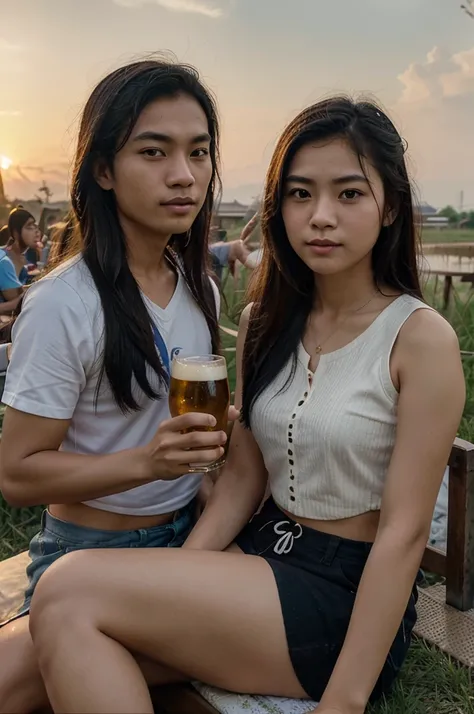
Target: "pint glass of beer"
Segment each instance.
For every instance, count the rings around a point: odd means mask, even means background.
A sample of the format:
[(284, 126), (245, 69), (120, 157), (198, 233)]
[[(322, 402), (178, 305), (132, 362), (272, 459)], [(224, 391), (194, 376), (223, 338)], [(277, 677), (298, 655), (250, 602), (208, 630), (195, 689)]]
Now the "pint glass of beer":
[[(204, 356), (175, 357), (172, 362), (169, 398), (170, 416), (175, 417), (190, 412), (197, 412), (210, 414), (214, 416), (217, 422), (215, 427), (203, 428), (209, 431), (226, 431), (230, 399), (230, 395), (225, 358), (217, 355), (202, 355)], [(190, 473), (206, 473), (219, 468), (225, 463), (225, 453), (220, 460), (209, 464), (191, 465)]]

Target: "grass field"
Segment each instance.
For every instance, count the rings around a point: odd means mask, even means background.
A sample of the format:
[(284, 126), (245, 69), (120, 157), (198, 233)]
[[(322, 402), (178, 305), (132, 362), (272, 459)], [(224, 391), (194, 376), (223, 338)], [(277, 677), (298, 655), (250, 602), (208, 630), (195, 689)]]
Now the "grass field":
[[(465, 229), (467, 230), (447, 229), (440, 230), (429, 228), (431, 229), (425, 229), (422, 234), (422, 239), (424, 243), (439, 243), (462, 242), (470, 242), (474, 243), (474, 230)], [(227, 241), (230, 241), (238, 239), (242, 228), (238, 227), (229, 230), (227, 236)]]
[(461, 230), (449, 229), (443, 230), (427, 229), (423, 231), (422, 239), (424, 243), (439, 243), (462, 242), (474, 242), (474, 230)]

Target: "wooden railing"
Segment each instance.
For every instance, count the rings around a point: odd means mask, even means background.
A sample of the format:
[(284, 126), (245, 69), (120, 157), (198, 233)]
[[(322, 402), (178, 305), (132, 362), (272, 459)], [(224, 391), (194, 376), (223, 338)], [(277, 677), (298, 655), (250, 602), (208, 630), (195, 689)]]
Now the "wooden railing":
[(474, 445), (461, 439), (456, 439), (449, 460), (450, 473), (449, 480), (447, 543), (446, 554), (430, 546), (426, 549), (422, 564), (423, 569), (446, 577), (446, 603), (464, 612), (474, 607)]

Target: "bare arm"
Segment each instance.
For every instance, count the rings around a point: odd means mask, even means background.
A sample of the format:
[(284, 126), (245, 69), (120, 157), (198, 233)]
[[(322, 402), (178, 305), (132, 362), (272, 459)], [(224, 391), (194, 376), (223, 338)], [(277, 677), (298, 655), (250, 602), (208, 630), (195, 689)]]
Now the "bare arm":
[(457, 339), (451, 327), (436, 313), (420, 310), (413, 315), (402, 329), (396, 349), (400, 389), (396, 443), (388, 472), (382, 505), (379, 530), (364, 571), (345, 643), (321, 703), (321, 711), (334, 709), (343, 714), (361, 714), (365, 708), (401, 622), (405, 611), (428, 538), (433, 511), (445, 469), (463, 410), (465, 395), (464, 380)]
[(104, 456), (87, 456), (58, 451), (69, 427), (69, 420), (52, 419), (29, 414), (7, 407), (4, 419), (2, 441), (0, 447), (0, 486), (7, 501), (13, 506), (23, 506), (50, 503), (67, 503), (93, 499), (126, 490), (153, 480), (143, 450), (132, 450)]
[[(268, 476), (260, 450), (251, 432), (244, 427), (237, 421), (234, 426), (227, 461), (208, 501), (202, 516), (183, 547), (192, 549), (223, 550), (231, 543), (256, 511), (264, 496)], [(237, 372), (235, 406), (240, 410), (242, 394), (242, 358), (250, 312), (250, 305), (242, 314), (237, 342)]]
[(157, 480), (173, 480), (186, 473), (189, 463), (205, 463), (218, 459), (222, 454), (221, 447), (215, 444), (225, 444), (225, 434), (221, 432), (193, 432), (183, 435), (184, 430), (198, 426), (207, 426), (216, 419), (206, 414), (188, 414), (163, 422), (151, 443), (145, 446), (104, 455), (84, 455), (58, 451), (69, 426), (69, 420), (58, 420), (32, 415), (7, 407), (5, 415), (0, 451), (0, 487), (6, 500), (13, 506), (24, 506), (55, 503), (75, 503), (94, 499), (121, 492)]
[(238, 261), (244, 265), (245, 265), (251, 251), (243, 240), (236, 240), (229, 244), (230, 247), (229, 262), (231, 265)]
[(0, 303), (0, 315), (10, 315), (13, 313), (21, 299), (23, 294), (23, 290), (19, 288), (19, 289), (4, 290), (2, 294), (6, 302)]
[(259, 220), (259, 212), (257, 212), (250, 220), (243, 229), (240, 236), (240, 240), (244, 243), (248, 241), (257, 225)]

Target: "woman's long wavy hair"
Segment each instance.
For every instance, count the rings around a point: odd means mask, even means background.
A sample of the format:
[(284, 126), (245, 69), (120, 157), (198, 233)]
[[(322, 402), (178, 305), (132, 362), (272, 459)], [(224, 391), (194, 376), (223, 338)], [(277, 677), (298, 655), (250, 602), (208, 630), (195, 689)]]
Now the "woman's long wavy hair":
[(113, 170), (114, 158), (127, 142), (142, 111), (156, 99), (187, 95), (196, 100), (206, 114), (211, 142), (212, 177), (204, 204), (188, 235), (173, 235), (167, 249), (169, 258), (184, 277), (193, 296), (205, 317), (210, 331), (213, 351), (219, 350), (219, 335), (214, 295), (208, 277), (208, 237), (216, 187), (220, 186), (218, 167), (219, 125), (214, 99), (202, 83), (196, 70), (189, 66), (161, 60), (147, 59), (130, 64), (115, 71), (100, 82), (88, 100), (82, 116), (72, 180), (72, 198), (73, 216), (69, 216), (59, 241), (57, 258), (67, 259), (80, 252), (91, 274), (100, 296), (105, 321), (105, 341), (96, 401), (104, 374), (108, 379), (115, 401), (123, 412), (135, 411), (140, 408), (134, 394), (134, 381), (149, 399), (159, 399), (161, 390), (154, 389), (147, 375), (147, 366), (151, 367), (163, 387), (166, 376), (155, 346), (149, 313), (142, 299), (139, 287), (129, 268), (125, 236), (119, 221), (114, 192), (101, 189), (93, 174), (99, 162)]
[(295, 368), (297, 347), (304, 334), (310, 312), (314, 304), (316, 288), (314, 274), (295, 252), (289, 242), (282, 215), (283, 192), (290, 165), (296, 153), (308, 143), (340, 137), (346, 140), (358, 156), (363, 172), (365, 159), (374, 166), (383, 181), (386, 205), (396, 217), (390, 226), (381, 226), (379, 236), (372, 253), (373, 274), (376, 285), (422, 298), (417, 266), (418, 231), (415, 224), (413, 195), (405, 161), (406, 145), (388, 116), (372, 101), (355, 101), (342, 96), (325, 100), (306, 109), (291, 122), (279, 139), (268, 170), (261, 222), (263, 241), (263, 259), (250, 284), (249, 298), (253, 305), (244, 352), (242, 421), (250, 428), (251, 412), (256, 399), (275, 378), (289, 360), (293, 360), (292, 377)]

